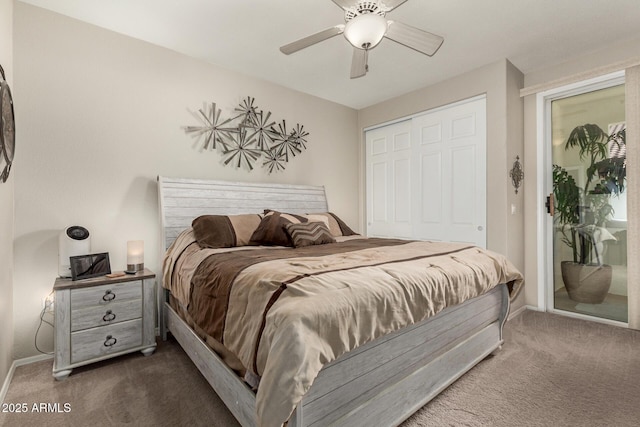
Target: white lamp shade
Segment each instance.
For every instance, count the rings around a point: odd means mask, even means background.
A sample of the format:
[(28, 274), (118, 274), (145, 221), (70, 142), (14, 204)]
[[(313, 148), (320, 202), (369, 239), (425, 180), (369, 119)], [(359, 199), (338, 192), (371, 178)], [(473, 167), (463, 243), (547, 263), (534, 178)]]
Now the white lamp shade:
[(139, 271), (144, 269), (144, 241), (140, 240), (134, 241), (127, 241), (127, 271), (132, 272)]
[(367, 14), (359, 15), (347, 22), (344, 31), (345, 38), (355, 47), (361, 49), (370, 49), (376, 46), (383, 38), (388, 28), (386, 19), (382, 16), (371, 13)]

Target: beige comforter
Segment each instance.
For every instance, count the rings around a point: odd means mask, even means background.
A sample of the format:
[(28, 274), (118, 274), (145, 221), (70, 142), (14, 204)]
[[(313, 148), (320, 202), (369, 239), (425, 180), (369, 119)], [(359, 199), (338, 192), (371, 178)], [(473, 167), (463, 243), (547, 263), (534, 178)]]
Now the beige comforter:
[[(280, 426), (286, 421), (323, 366), (349, 351), (376, 338), (434, 315), (449, 306), (456, 305), (481, 294), (501, 283), (510, 283), (512, 298), (518, 293), (523, 281), (521, 275), (506, 258), (493, 252), (461, 244), (418, 241), (393, 241), (385, 239), (343, 238), (341, 243), (301, 249), (252, 247), (200, 250), (191, 231), (185, 231), (174, 243), (165, 256), (163, 284), (189, 313), (200, 327), (238, 357), (248, 372), (248, 378), (260, 378), (256, 399), (258, 424), (264, 426)], [(228, 263), (234, 271), (223, 271)]]

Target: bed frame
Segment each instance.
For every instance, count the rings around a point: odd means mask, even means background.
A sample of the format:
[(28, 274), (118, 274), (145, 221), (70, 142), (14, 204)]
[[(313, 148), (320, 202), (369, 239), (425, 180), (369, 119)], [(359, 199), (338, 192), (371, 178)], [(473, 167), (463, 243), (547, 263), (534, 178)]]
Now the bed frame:
[[(501, 285), (487, 293), (457, 306), (451, 307), (424, 321), (387, 335), (347, 353), (323, 368), (289, 421), (288, 426), (312, 426), (345, 425), (353, 426), (398, 425), (470, 369), (502, 345), (502, 330), (509, 311), (508, 287)], [(324, 188), (319, 186), (243, 183), (158, 177), (158, 184), (163, 252), (181, 231), (190, 226), (192, 219), (202, 214), (225, 214), (260, 213), (266, 208), (294, 213), (323, 212), (328, 211)], [(180, 344), (242, 426), (255, 426), (256, 395), (186, 324), (169, 305), (164, 295), (160, 327), (164, 340), (168, 330)]]

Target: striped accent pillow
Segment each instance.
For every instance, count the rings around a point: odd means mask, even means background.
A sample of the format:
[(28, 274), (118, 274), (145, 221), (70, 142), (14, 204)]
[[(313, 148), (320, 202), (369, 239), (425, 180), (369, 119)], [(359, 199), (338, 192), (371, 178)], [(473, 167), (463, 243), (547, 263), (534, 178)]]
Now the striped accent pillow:
[(308, 214), (304, 215), (311, 221), (320, 221), (328, 223), (328, 227), (334, 237), (339, 236), (349, 236), (357, 234), (343, 221), (336, 215), (331, 212), (325, 212), (321, 213)]
[(295, 248), (314, 245), (318, 245), (332, 243), (336, 242), (328, 228), (323, 222), (307, 222), (295, 224), (295, 223), (286, 224), (285, 229)]

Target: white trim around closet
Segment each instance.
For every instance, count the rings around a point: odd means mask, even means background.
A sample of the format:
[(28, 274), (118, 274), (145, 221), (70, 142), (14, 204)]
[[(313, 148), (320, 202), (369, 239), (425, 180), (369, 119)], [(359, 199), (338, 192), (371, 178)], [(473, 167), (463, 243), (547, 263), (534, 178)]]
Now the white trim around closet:
[(416, 113), (373, 125), (363, 128), (363, 135), (368, 131), (372, 130), (404, 121), (413, 119), (417, 117), (422, 116), (428, 113), (435, 112), (453, 107), (471, 102), (482, 99), (486, 99), (487, 97), (486, 93), (484, 93), (479, 95), (468, 98), (450, 103), (437, 107), (426, 110), (421, 111)]

